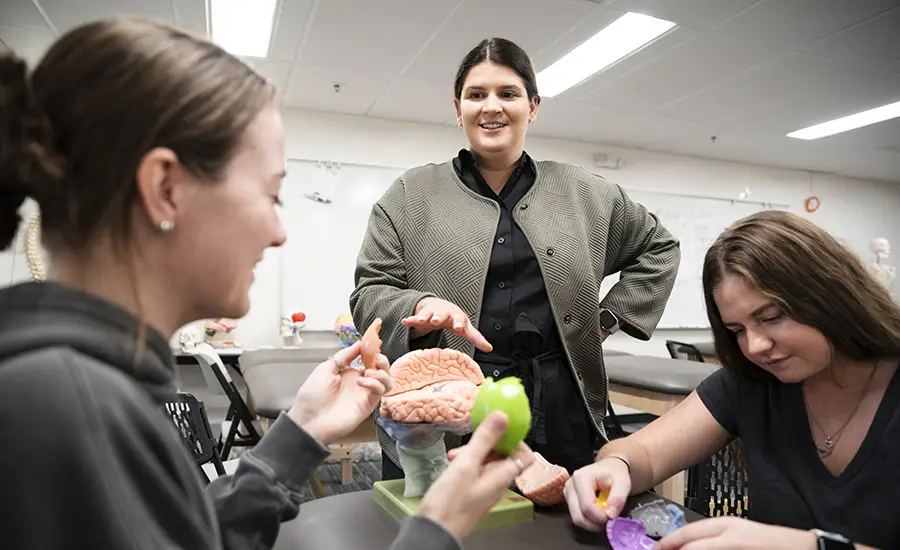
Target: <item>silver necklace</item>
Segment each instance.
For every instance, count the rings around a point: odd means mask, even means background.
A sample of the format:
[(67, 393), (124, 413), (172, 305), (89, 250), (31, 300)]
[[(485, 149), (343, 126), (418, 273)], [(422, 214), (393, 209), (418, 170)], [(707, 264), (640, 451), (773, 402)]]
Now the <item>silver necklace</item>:
[(874, 365), (867, 380), (866, 384), (854, 409), (851, 414), (839, 429), (829, 436), (822, 425), (814, 415), (804, 396), (804, 403), (809, 416), (820, 430), (822, 434), (826, 435), (825, 442), (821, 446), (817, 441), (813, 433), (813, 442), (820, 458), (824, 459), (831, 455), (836, 445), (840, 439), (845, 429), (858, 410), (867, 393), (876, 369), (878, 365)]

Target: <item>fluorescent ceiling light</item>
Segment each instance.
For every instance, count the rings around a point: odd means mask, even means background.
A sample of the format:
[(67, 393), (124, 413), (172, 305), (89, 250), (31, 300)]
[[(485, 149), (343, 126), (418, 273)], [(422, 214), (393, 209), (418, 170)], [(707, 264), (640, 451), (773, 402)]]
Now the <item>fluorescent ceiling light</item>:
[(787, 134), (787, 136), (798, 139), (811, 140), (829, 136), (900, 117), (900, 101), (812, 126)]
[(262, 58), (267, 57), (270, 45), (277, 0), (210, 0), (209, 7), (210, 11), (211, 35), (213, 42), (232, 54), (237, 56)]
[(543, 97), (552, 97), (582, 82), (586, 79), (653, 41), (675, 27), (676, 23), (641, 14), (628, 12), (624, 15), (545, 69), (537, 75), (539, 93)]

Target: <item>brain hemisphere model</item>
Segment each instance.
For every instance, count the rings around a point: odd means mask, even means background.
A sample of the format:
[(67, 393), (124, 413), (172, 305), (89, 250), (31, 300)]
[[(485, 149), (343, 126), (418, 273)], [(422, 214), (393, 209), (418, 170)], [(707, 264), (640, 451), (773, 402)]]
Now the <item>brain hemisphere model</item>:
[(515, 483), (524, 496), (538, 505), (550, 506), (564, 502), (564, 487), (570, 476), (565, 468), (550, 463), (538, 453), (534, 453), (535, 461), (515, 479)]
[(478, 388), (485, 379), (476, 361), (467, 355), (454, 350), (434, 348), (410, 352), (399, 358), (391, 367), (390, 372), (394, 384), (392, 390), (385, 395), (381, 402), (380, 415), (399, 422), (436, 423), (463, 421), (469, 419)]

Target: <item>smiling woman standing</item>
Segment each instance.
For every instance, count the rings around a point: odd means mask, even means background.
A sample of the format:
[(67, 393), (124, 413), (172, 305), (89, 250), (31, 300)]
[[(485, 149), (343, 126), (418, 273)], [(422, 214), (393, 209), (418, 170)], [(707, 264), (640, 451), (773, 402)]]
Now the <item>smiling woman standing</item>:
[[(454, 106), (469, 145), (450, 161), (413, 168), (399, 177), (373, 208), (359, 256), (350, 303), (356, 325), (362, 331), (377, 317), (384, 319), (383, 351), (392, 360), (413, 349), (447, 346), (473, 355), (487, 377), (522, 377), (531, 400), (533, 421), (527, 443), (551, 461), (572, 471), (591, 462), (594, 451), (605, 438), (601, 427), (607, 404), (607, 380), (602, 359), (602, 342), (617, 330), (647, 341), (661, 316), (672, 289), (680, 260), (679, 242), (644, 207), (631, 201), (620, 187), (582, 168), (551, 161), (535, 161), (523, 150), (528, 127), (535, 121), (540, 103), (533, 66), (527, 54), (513, 42), (494, 37), (481, 42), (464, 57), (454, 83)], [(379, 431), (385, 454), (382, 473), (386, 479), (403, 476), (391, 440)], [(598, 299), (602, 278), (618, 272), (621, 278), (601, 303)]]

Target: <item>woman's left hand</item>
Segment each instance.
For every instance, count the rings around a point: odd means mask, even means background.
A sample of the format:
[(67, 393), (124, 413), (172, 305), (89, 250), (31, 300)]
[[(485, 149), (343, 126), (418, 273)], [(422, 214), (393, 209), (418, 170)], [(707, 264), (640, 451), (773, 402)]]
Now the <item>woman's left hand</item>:
[(717, 517), (697, 521), (680, 528), (659, 541), (653, 550), (712, 550), (716, 549), (745, 550), (816, 550), (818, 545), (816, 536), (807, 531), (759, 523), (736, 517)]
[(348, 367), (361, 353), (363, 342), (359, 341), (336, 353), (333, 358), (317, 366), (298, 391), (288, 415), (293, 421), (324, 444), (327, 445), (347, 435), (371, 414), (383, 395), (393, 387), (389, 371), (390, 365), (388, 360), (382, 353), (377, 356), (376, 369), (364, 370)]

